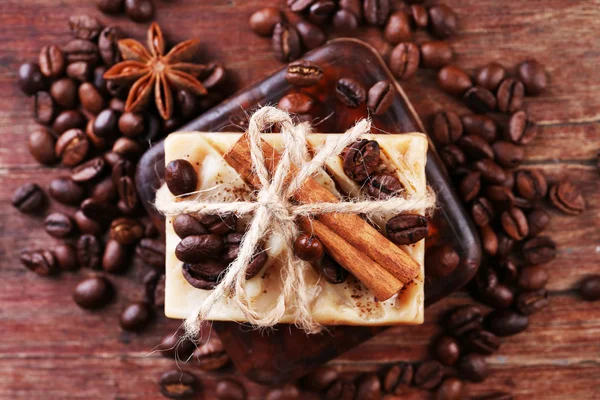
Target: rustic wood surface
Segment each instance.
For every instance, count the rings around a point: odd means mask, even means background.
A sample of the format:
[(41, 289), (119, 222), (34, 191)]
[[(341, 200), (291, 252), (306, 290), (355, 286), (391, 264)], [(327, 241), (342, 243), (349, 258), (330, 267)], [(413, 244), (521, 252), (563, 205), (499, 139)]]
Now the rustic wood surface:
[[(547, 267), (550, 272), (551, 307), (532, 318), (527, 332), (505, 340), (499, 353), (490, 357), (493, 373), (486, 383), (468, 386), (471, 393), (485, 393), (497, 390), (512, 392), (517, 398), (544, 399), (600, 399), (600, 303), (581, 302), (574, 288), (584, 275), (600, 272), (600, 175), (594, 164), (600, 144), (600, 0), (575, 1), (553, 0), (446, 0), (460, 15), (460, 35), (452, 40), (458, 64), (469, 70), (495, 59), (510, 67), (527, 57), (534, 57), (547, 66), (551, 83), (547, 93), (527, 100), (526, 108), (542, 126), (541, 134), (527, 150), (527, 163), (543, 169), (553, 181), (566, 176), (582, 188), (589, 208), (582, 216), (569, 217), (554, 211), (549, 233), (559, 244), (558, 258)], [(19, 63), (36, 59), (41, 45), (67, 42), (69, 35), (65, 18), (72, 13), (88, 13), (120, 25), (132, 36), (143, 39), (146, 25), (136, 25), (123, 17), (109, 18), (100, 14), (88, 0), (4, 0), (0, 2), (0, 259), (0, 399), (160, 399), (155, 382), (162, 371), (176, 366), (174, 362), (151, 351), (163, 334), (174, 331), (179, 322), (158, 316), (150, 329), (140, 335), (121, 332), (116, 322), (118, 313), (127, 301), (141, 296), (133, 278), (143, 275), (143, 266), (136, 266), (125, 275), (112, 277), (119, 287), (119, 299), (103, 312), (84, 312), (70, 300), (72, 289), (86, 272), (66, 273), (56, 279), (43, 279), (25, 270), (18, 261), (19, 248), (54, 245), (41, 227), (41, 218), (20, 215), (10, 204), (11, 193), (22, 183), (32, 181), (45, 185), (62, 171), (40, 167), (27, 152), (25, 143), (28, 131), (34, 126), (30, 110), (31, 100), (22, 95), (14, 83)], [(171, 43), (196, 36), (202, 40), (205, 57), (226, 63), (238, 88), (260, 79), (279, 66), (271, 54), (270, 41), (252, 35), (247, 25), (247, 17), (257, 8), (275, 3), (268, 0), (158, 0), (157, 19)], [(371, 371), (398, 360), (419, 360), (427, 355), (430, 340), (438, 331), (436, 319), (452, 306), (470, 301), (465, 294), (458, 293), (428, 309), (424, 326), (393, 328), (331, 363), (346, 372)], [(417, 78), (403, 85), (423, 118), (442, 107), (465, 111), (457, 102), (435, 89), (434, 72), (422, 70)], [(206, 394), (197, 398), (214, 399), (210, 388), (221, 374), (202, 374)], [(247, 382), (252, 399), (263, 399), (265, 388)], [(375, 42), (373, 31), (364, 34)], [(199, 373), (194, 366), (182, 366)]]

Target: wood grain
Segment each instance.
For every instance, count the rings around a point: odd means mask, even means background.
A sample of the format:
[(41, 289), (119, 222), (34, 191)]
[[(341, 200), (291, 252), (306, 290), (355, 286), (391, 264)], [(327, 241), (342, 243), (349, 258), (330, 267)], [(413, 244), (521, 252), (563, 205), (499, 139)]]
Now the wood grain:
[[(552, 303), (544, 313), (531, 317), (531, 326), (525, 333), (505, 340), (499, 353), (490, 358), (493, 374), (484, 384), (468, 385), (471, 393), (485, 393), (497, 390), (511, 391), (520, 399), (596, 399), (600, 397), (600, 310), (597, 304), (582, 302), (573, 289), (584, 275), (600, 272), (600, 177), (594, 161), (600, 146), (600, 23), (600, 0), (575, 1), (553, 0), (445, 0), (460, 15), (460, 35), (452, 39), (457, 64), (470, 71), (494, 59), (509, 67), (530, 56), (545, 64), (550, 76), (550, 88), (541, 96), (527, 99), (526, 108), (541, 125), (541, 134), (527, 149), (527, 164), (542, 168), (553, 181), (565, 177), (581, 186), (589, 208), (582, 216), (568, 217), (555, 211), (548, 232), (560, 246), (557, 259), (548, 265)], [(89, 13), (109, 22), (90, 3), (76, 0), (5, 0), (0, 3), (0, 38), (2, 45), (0, 68), (0, 283), (0, 399), (159, 399), (155, 379), (166, 369), (175, 368), (175, 362), (150, 352), (164, 334), (175, 330), (179, 323), (160, 316), (149, 330), (140, 335), (121, 332), (115, 319), (126, 302), (142, 295), (134, 281), (149, 267), (135, 264), (125, 275), (110, 277), (119, 288), (119, 297), (106, 311), (89, 313), (78, 309), (69, 298), (73, 288), (86, 271), (64, 274), (58, 279), (43, 279), (28, 272), (17, 262), (19, 248), (50, 246), (56, 243), (43, 232), (40, 218), (19, 215), (10, 205), (11, 193), (21, 184), (31, 180), (43, 184), (65, 172), (38, 166), (24, 146), (28, 131), (34, 126), (30, 111), (31, 101), (20, 93), (14, 82), (19, 63), (36, 59), (41, 45), (66, 42), (69, 38), (66, 19), (71, 13)], [(252, 11), (275, 2), (267, 0), (159, 0), (157, 18), (171, 43), (196, 36), (202, 40), (204, 57), (226, 63), (238, 88), (260, 79), (279, 66), (271, 54), (270, 41), (250, 34), (246, 21)], [(400, 327), (389, 330), (331, 363), (349, 374), (379, 369), (388, 363), (401, 360), (419, 360), (427, 355), (430, 338), (438, 333), (437, 319), (453, 306), (471, 301), (464, 293), (458, 293), (427, 310), (426, 323), (418, 327)], [(423, 119), (442, 107), (465, 113), (465, 107), (436, 89), (434, 71), (421, 71), (415, 79), (402, 85)], [(192, 366), (183, 366), (201, 376), (205, 391), (198, 398), (212, 399), (215, 378), (236, 373), (202, 374)], [(143, 40), (146, 25), (136, 25), (121, 16), (113, 20), (132, 36)], [(264, 399), (265, 388), (246, 381), (252, 399)], [(377, 46), (383, 46), (372, 29), (360, 34)]]

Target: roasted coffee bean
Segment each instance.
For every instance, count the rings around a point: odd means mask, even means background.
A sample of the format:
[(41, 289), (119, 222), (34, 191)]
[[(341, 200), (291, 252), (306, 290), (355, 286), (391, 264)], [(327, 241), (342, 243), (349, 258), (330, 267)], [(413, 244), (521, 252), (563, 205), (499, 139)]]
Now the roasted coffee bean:
[(539, 94), (545, 90), (548, 84), (545, 70), (542, 64), (533, 59), (530, 59), (523, 62), (517, 66), (517, 78), (524, 84), (527, 94), (531, 95), (535, 95)]
[(422, 363), (417, 367), (415, 371), (413, 380), (415, 385), (421, 389), (430, 390), (434, 389), (439, 386), (443, 379), (445, 374), (443, 366), (438, 362), (433, 360), (429, 360)]
[(96, 5), (98, 9), (104, 13), (111, 14), (116, 14), (123, 10), (123, 6), (124, 0), (96, 0)]
[(146, 126), (144, 116), (141, 114), (130, 112), (125, 112), (119, 117), (118, 124), (118, 129), (124, 136), (132, 138), (138, 137), (144, 134)]
[(119, 321), (121, 328), (127, 331), (139, 331), (145, 327), (150, 321), (152, 317), (152, 310), (149, 305), (143, 302), (135, 302), (126, 306), (122, 312)]
[(480, 136), (484, 139), (489, 143), (491, 143), (495, 141), (497, 137), (497, 126), (494, 120), (489, 117), (482, 115), (474, 114), (466, 115), (461, 118), (462, 123), (465, 133), (471, 135), (476, 135)]
[(477, 172), (469, 172), (462, 180), (459, 186), (459, 193), (464, 202), (467, 203), (474, 199), (479, 193), (481, 188), (481, 173)]
[(438, 83), (443, 90), (448, 93), (455, 96), (461, 96), (472, 87), (471, 78), (461, 69), (455, 66), (446, 66), (438, 71)]
[(175, 252), (178, 259), (185, 262), (192, 263), (199, 263), (205, 260), (206, 257), (215, 256), (223, 249), (223, 241), (221, 237), (213, 234), (208, 234), (206, 235), (197, 235), (185, 237), (177, 246)]
[(483, 286), (480, 284), (477, 289), (476, 298), (483, 303), (491, 307), (498, 309), (504, 309), (510, 307), (514, 300), (514, 294), (510, 288), (503, 284), (498, 284)]
[(348, 271), (340, 265), (332, 258), (326, 254), (322, 258), (320, 264), (322, 273), (324, 277), (329, 283), (334, 284), (339, 284), (343, 283), (347, 280), (348, 276)]
[(96, 39), (100, 33), (103, 27), (97, 19), (88, 15), (74, 15), (69, 18), (68, 24), (72, 34), (76, 39), (92, 40)]
[(588, 301), (595, 301), (600, 299), (600, 275), (590, 275), (585, 278), (581, 283), (579, 289), (579, 293), (583, 300)]
[(230, 214), (222, 216), (216, 215), (203, 214), (197, 217), (207, 229), (212, 233), (216, 235), (224, 235), (228, 233), (236, 230), (237, 218), (234, 214)]
[(480, 159), (484, 158), (493, 159), (494, 157), (494, 151), (490, 145), (480, 136), (476, 135), (465, 135), (458, 140), (458, 144), (467, 154), (476, 159)]
[(166, 372), (161, 375), (159, 382), (159, 388), (162, 395), (171, 399), (186, 399), (194, 396), (199, 388), (200, 387), (195, 376), (189, 372), (179, 369), (175, 369)]
[(67, 110), (60, 113), (54, 120), (52, 126), (52, 130), (57, 134), (61, 134), (69, 130), (74, 129), (81, 129), (85, 128), (86, 122), (85, 118), (79, 111), (71, 110)]
[(498, 250), (497, 255), (502, 259), (508, 257), (514, 246), (514, 240), (507, 236), (501, 232), (499, 233), (498, 234)]
[(493, 184), (503, 184), (506, 179), (506, 174), (504, 170), (497, 164), (493, 161), (489, 159), (484, 159), (477, 161), (473, 164), (474, 170), (481, 172), (483, 179)]
[(471, 207), (471, 215), (476, 225), (480, 226), (484, 226), (490, 223), (490, 222), (494, 216), (494, 208), (492, 204), (486, 197), (481, 197), (476, 199), (473, 203)]
[(75, 39), (70, 41), (67, 45), (63, 47), (63, 52), (65, 56), (68, 63), (72, 63), (82, 61), (87, 63), (91, 65), (95, 65), (99, 60), (98, 46), (91, 41), (82, 39)]
[(142, 23), (150, 21), (153, 18), (155, 9), (154, 0), (125, 0), (125, 11), (128, 17), (135, 22)]
[(45, 87), (45, 83), (44, 76), (42, 73), (38, 64), (30, 63), (24, 63), (19, 67), (18, 74), (18, 80), (17, 78), (18, 85), (22, 92), (29, 96), (34, 94), (39, 91), (43, 90)]
[(443, 382), (437, 390), (435, 394), (435, 400), (459, 400), (463, 399), (463, 384), (458, 378), (451, 377), (444, 380)]
[[(176, 100), (179, 106), (179, 110), (184, 119), (191, 119), (198, 113), (200, 109), (199, 98), (194, 94), (185, 90), (181, 90), (177, 92)], [(140, 131), (139, 135), (143, 134), (143, 129), (139, 129)], [(119, 118), (119, 129), (121, 123)]]
[(488, 225), (479, 228), (480, 236), (483, 249), (485, 253), (491, 256), (495, 256), (498, 251), (498, 237), (495, 231)]
[(70, 235), (73, 231), (74, 223), (71, 217), (62, 213), (56, 212), (50, 214), (45, 218), (44, 223), (45, 229), (47, 233), (54, 237), (59, 238), (64, 238)]
[(157, 347), (163, 357), (171, 359), (186, 361), (190, 358), (196, 347), (194, 342), (185, 337), (185, 332), (183, 329), (179, 329), (174, 333), (165, 335), (161, 340), (160, 344)]
[(97, 200), (92, 198), (88, 198), (81, 203), (80, 208), (84, 215), (89, 218), (102, 223), (108, 221), (110, 221), (116, 217), (118, 213), (118, 211), (114, 205), (107, 203), (103, 203)]
[(386, 373), (383, 379), (383, 386), (385, 391), (389, 393), (398, 393), (403, 389), (411, 385), (413, 380), (413, 368), (412, 364), (408, 363), (399, 363), (392, 366)]
[(363, 5), (361, 0), (340, 0), (338, 1), (340, 9), (342, 9), (347, 10), (351, 12), (360, 20), (363, 18)]
[(426, 9), (423, 5), (418, 4), (414, 4), (410, 6), (410, 13), (415, 26), (418, 28), (423, 29), (427, 27), (429, 22), (429, 18), (428, 13)]
[(358, 17), (350, 11), (343, 9), (338, 9), (333, 16), (332, 20), (332, 24), (337, 31), (344, 32), (352, 32), (358, 28), (359, 22)]
[(103, 307), (111, 300), (114, 293), (112, 285), (106, 278), (99, 276), (93, 276), (95, 277), (86, 278), (77, 285), (73, 293), (73, 299), (78, 306), (85, 309), (95, 309)]
[(40, 186), (34, 183), (26, 183), (17, 188), (13, 194), (11, 201), (12, 205), (21, 212), (26, 213), (36, 213), (40, 211), (44, 204), (46, 199), (45, 193)]
[[(217, 382), (215, 390), (216, 398), (220, 400), (244, 400), (248, 397), (244, 386), (237, 381), (232, 379), (222, 379)], [(283, 399), (285, 397), (280, 397)]]
[(463, 152), (458, 146), (454, 145), (449, 145), (444, 147), (440, 153), (441, 157), (445, 164), (448, 169), (454, 170), (460, 166), (464, 165), (466, 161), (466, 157)]
[(522, 254), (526, 261), (532, 264), (545, 264), (553, 260), (556, 256), (556, 245), (554, 241), (548, 237), (543, 236), (539, 236), (528, 240), (522, 247)]
[(520, 196), (525, 199), (534, 201), (542, 199), (546, 194), (548, 190), (546, 179), (541, 171), (536, 169), (526, 170), (517, 171), (515, 177), (516, 188)]
[(527, 114), (523, 111), (518, 111), (511, 115), (508, 126), (508, 138), (514, 143), (523, 145), (531, 142), (537, 135), (537, 125), (533, 121), (528, 118)]
[(305, 261), (313, 262), (318, 260), (322, 258), (324, 254), (324, 249), (323, 245), (320, 240), (313, 236), (304, 233), (299, 235), (296, 239), (294, 243), (294, 251), (297, 257)]
[(495, 92), (499, 85), (504, 80), (507, 75), (507, 71), (503, 66), (496, 62), (491, 62), (478, 70), (475, 74), (475, 81), (477, 85), (485, 88), (490, 91)]
[(100, 241), (93, 235), (89, 234), (84, 234), (78, 239), (76, 248), (78, 264), (82, 267), (96, 269), (101, 266), (101, 256), (102, 250)]
[(386, 173), (379, 173), (369, 177), (367, 183), (366, 190), (369, 195), (370, 196), (375, 199), (388, 199), (398, 195), (404, 188), (396, 176)]
[(502, 186), (512, 190), (514, 187), (514, 175), (515, 175), (513, 171), (505, 171), (505, 179), (503, 183), (502, 181)]
[(40, 52), (38, 60), (40, 69), (43, 75), (50, 78), (57, 78), (63, 75), (66, 65), (64, 56), (60, 48), (56, 45), (46, 45), (48, 46), (43, 46)]
[(532, 291), (542, 289), (545, 287), (548, 281), (548, 275), (543, 266), (537, 265), (530, 265), (532, 266), (527, 266), (521, 269), (519, 275), (517, 282), (517, 286), (522, 289), (528, 291)]
[(459, 117), (457, 114), (451, 111), (442, 111), (435, 114), (432, 127), (434, 139), (441, 145), (445, 145), (456, 142), (462, 135), (463, 131), (463, 126)]
[(316, 85), (323, 78), (323, 71), (317, 64), (304, 60), (300, 60), (289, 64), (286, 71), (285, 78), (291, 85), (303, 87)]
[(458, 360), (460, 356), (460, 348), (458, 342), (453, 338), (449, 336), (441, 336), (435, 343), (433, 351), (436, 358), (438, 360), (445, 365), (450, 366), (455, 364)]
[(109, 151), (103, 154), (104, 158), (107, 164), (111, 166), (111, 168), (115, 168), (115, 164), (116, 165), (124, 160), (121, 156), (111, 151)]
[(473, 352), (486, 355), (490, 355), (499, 350), (501, 344), (501, 340), (497, 336), (490, 332), (486, 330), (474, 330), (467, 334), (464, 340), (464, 346), (471, 352)]
[(521, 81), (511, 78), (505, 78), (499, 86), (497, 93), (497, 101), (498, 109), (503, 112), (508, 112), (512, 113), (521, 109), (522, 107), (524, 95), (524, 86)]
[(53, 251), (57, 265), (61, 270), (74, 270), (78, 268), (76, 253), (75, 249), (71, 246), (67, 244), (62, 244), (55, 247)]
[(97, 157), (73, 168), (71, 172), (71, 178), (75, 183), (87, 182), (93, 180), (97, 178), (103, 173), (105, 165), (105, 160), (101, 157)]
[(303, 388), (307, 390), (316, 392), (325, 391), (333, 383), (340, 377), (338, 371), (330, 367), (324, 366), (313, 371), (301, 379)]
[(220, 339), (212, 335), (206, 343), (199, 345), (194, 352), (193, 357), (196, 361), (198, 367), (205, 371), (213, 371), (221, 368), (228, 364), (230, 359), (224, 348)]
[(20, 261), (26, 268), (39, 275), (44, 276), (48, 276), (54, 274), (57, 269), (57, 263), (54, 254), (48, 250), (36, 250), (32, 251), (24, 250), (20, 254)]
[[(78, 91), (78, 95), (82, 105), (86, 110), (93, 114), (98, 114), (102, 112), (106, 106), (105, 101), (101, 94), (98, 90), (93, 84), (88, 82), (85, 82), (79, 86)], [(104, 131), (102, 130), (103, 126), (100, 126), (99, 133), (93, 131), (98, 135), (102, 135)]]
[(396, 11), (391, 13), (387, 21), (384, 31), (384, 36), (387, 41), (392, 44), (397, 44), (401, 42), (410, 42), (412, 38), (412, 35), (409, 18), (408, 14), (403, 11)]
[(101, 58), (105, 65), (111, 66), (121, 61), (122, 57), (117, 43), (123, 36), (123, 35), (119, 28), (115, 26), (110, 26), (103, 29), (100, 33), (98, 41), (98, 47)]
[[(224, 67), (219, 63), (210, 63), (207, 67), (207, 76), (201, 81), (207, 90), (215, 89), (225, 82), (226, 78), (226, 71)], [(194, 114), (189, 117), (195, 116)]]
[(371, 25), (382, 26), (384, 25), (387, 19), (390, 12), (391, 6), (389, 0), (364, 0), (363, 6), (364, 16), (367, 23)]
[(353, 143), (345, 149), (343, 157), (343, 168), (346, 175), (350, 178), (358, 182), (363, 182), (374, 172), (379, 165), (380, 161), (380, 148), (378, 142), (371, 140), (363, 139)]
[(458, 20), (456, 13), (449, 7), (443, 4), (439, 4), (431, 7), (428, 9), (429, 19), (429, 24), (432, 34), (437, 37), (443, 39), (455, 35), (457, 30)]
[(105, 271), (113, 273), (121, 272), (128, 266), (130, 258), (130, 253), (128, 248), (122, 244), (115, 240), (110, 239), (106, 244), (102, 259), (102, 267)]
[(312, 4), (316, 2), (316, 0), (287, 0), (287, 5), (293, 13), (294, 12), (301, 12), (307, 10)]
[(559, 210), (567, 214), (576, 215), (580, 214), (586, 209), (585, 201), (578, 187), (568, 180), (563, 180), (552, 186), (549, 193), (549, 197), (552, 204), (555, 207)]
[(421, 66), (425, 68), (441, 68), (451, 63), (453, 57), (453, 53), (449, 43), (442, 41), (432, 41), (428, 42), (425, 42), (420, 45), (420, 54)]
[(144, 150), (139, 142), (135, 140), (125, 137), (119, 137), (115, 142), (112, 148), (112, 152), (117, 154), (124, 158), (135, 161), (141, 156)]
[(329, 20), (332, 14), (336, 8), (336, 3), (332, 0), (318, 0), (309, 7), (308, 20), (315, 24), (322, 25), (326, 24)]
[(272, 35), (275, 24), (282, 22), (282, 17), (281, 13), (279, 9), (275, 7), (266, 7), (253, 13), (248, 21), (253, 32), (259, 35), (264, 36), (268, 36)]
[(356, 386), (354, 382), (350, 382), (339, 379), (331, 385), (325, 393), (325, 400), (349, 400), (355, 398), (356, 390)]
[(405, 80), (411, 78), (416, 74), (420, 60), (420, 54), (418, 46), (411, 42), (401, 42), (391, 52), (389, 60), (389, 66), (392, 73), (399, 79)]
[[(108, 96), (109, 95), (107, 87), (107, 81), (103, 78), (108, 68), (104, 65), (94, 67), (93, 71), (93, 75), (91, 80), (94, 85), (103, 96)], [(109, 101), (109, 104), (116, 100), (121, 100), (114, 98)], [(108, 107), (111, 108), (113, 107)]]
[(106, 177), (95, 185), (94, 186), (91, 193), (91, 197), (95, 200), (102, 203), (110, 203), (114, 202), (117, 198), (117, 190), (115, 185), (110, 177)]
[(544, 289), (534, 291), (522, 293), (518, 295), (516, 302), (516, 307), (519, 312), (525, 315), (531, 315), (540, 311), (549, 305), (548, 292)]
[(339, 101), (347, 106), (352, 108), (356, 108), (364, 102), (366, 98), (366, 93), (364, 87), (357, 81), (353, 79), (349, 78), (342, 78), (337, 82), (336, 89), (336, 95)]
[(99, 113), (96, 117), (93, 127), (94, 133), (98, 136), (102, 138), (110, 138), (116, 136), (118, 132), (118, 122), (120, 115), (115, 111), (111, 109), (105, 109)]
[(300, 39), (301, 44), (303, 44), (305, 48), (309, 49), (313, 49), (323, 44), (326, 40), (326, 36), (322, 29), (316, 25), (312, 23), (302, 19), (300, 19), (297, 23), (295, 27)]
[(305, 114), (309, 112), (312, 107), (314, 103), (313, 99), (309, 96), (303, 93), (291, 93), (281, 98), (281, 99), (278, 103), (277, 107), (282, 110), (290, 113), (299, 114)]
[(87, 137), (91, 143), (96, 149), (101, 150), (105, 150), (107, 146), (108, 140), (99, 136), (95, 134), (93, 126), (95, 122), (95, 117), (92, 117), (88, 122), (86, 126), (85, 132)]
[(112, 221), (110, 229), (110, 238), (123, 245), (130, 245), (136, 242), (142, 238), (144, 233), (144, 228), (139, 221), (129, 218), (119, 218)]
[(165, 246), (163, 241), (145, 238), (140, 241), (136, 247), (136, 255), (143, 261), (159, 271), (164, 270), (165, 260)]
[(543, 232), (548, 225), (550, 221), (550, 217), (547, 211), (541, 208), (537, 208), (529, 212), (527, 216), (528, 223), (529, 227), (529, 236), (536, 236)]
[(300, 39), (298, 33), (294, 27), (291, 27), (284, 23), (277, 23), (274, 28), (272, 39), (272, 45), (278, 60), (282, 62), (288, 62), (296, 59), (300, 56), (301, 52)]
[(80, 231), (85, 234), (99, 235), (104, 232), (103, 226), (96, 221), (89, 218), (80, 210), (75, 212), (74, 217), (75, 222)]
[(511, 310), (495, 310), (486, 316), (486, 324), (489, 330), (496, 335), (501, 337), (513, 335), (524, 331), (528, 326), (529, 322), (528, 317)]
[(386, 81), (379, 81), (369, 89), (367, 97), (367, 108), (375, 115), (381, 115), (385, 113), (389, 108), (393, 102), (395, 94), (395, 90), (393, 86), (390, 82)]
[(483, 318), (482, 312), (478, 307), (471, 305), (463, 305), (465, 306), (460, 306), (453, 310), (449, 316), (447, 322), (448, 332), (455, 336), (460, 336), (464, 335), (472, 330), (481, 329)]
[(394, 243), (401, 245), (413, 244), (425, 238), (428, 233), (428, 222), (426, 217), (416, 214), (399, 214), (389, 220), (386, 224), (386, 229), (387, 237)]
[(55, 163), (57, 159), (54, 151), (55, 143), (55, 137), (47, 128), (40, 126), (36, 126), (31, 132), (28, 139), (28, 148), (32, 156), (41, 164), (50, 165)]
[(492, 146), (494, 153), (496, 162), (503, 167), (508, 168), (515, 168), (519, 166), (522, 162), (525, 156), (525, 153), (523, 148), (512, 143), (507, 141), (496, 141)]
[(501, 218), (501, 223), (503, 228), (507, 235), (516, 240), (521, 240), (529, 234), (529, 228), (527, 223), (527, 219), (524, 213), (518, 208), (512, 207), (502, 213)]
[(173, 221), (173, 227), (175, 232), (180, 238), (184, 238), (188, 236), (199, 235), (203, 235), (208, 233), (208, 231), (200, 221), (189, 214), (179, 214)]
[(202, 261), (194, 264), (186, 263), (185, 267), (184, 269), (194, 278), (210, 282), (219, 282), (221, 277), (223, 273), (227, 268), (227, 264), (221, 260), (207, 258)]
[(78, 62), (74, 62), (67, 65), (66, 70), (66, 74), (67, 76), (80, 82), (86, 82), (90, 80), (92, 76), (93, 68), (91, 65), (83, 61)]
[(493, 111), (496, 107), (496, 99), (492, 92), (480, 86), (474, 86), (467, 91), (464, 95), (463, 99), (469, 108), (476, 113), (482, 114), (487, 113)]
[(381, 392), (381, 383), (379, 377), (374, 373), (364, 374), (358, 378), (357, 385), (356, 395), (355, 400), (380, 400), (382, 395)]
[[(111, 96), (124, 100), (125, 100), (129, 92), (131, 85), (118, 81), (114, 80), (110, 80), (106, 82), (106, 89)], [(116, 108), (110, 107), (114, 110)]]
[(443, 245), (435, 248), (429, 249), (426, 255), (425, 263), (427, 272), (429, 276), (440, 277), (447, 276), (455, 270), (460, 261), (460, 257), (456, 251), (449, 245)]
[(34, 98), (33, 109), (35, 119), (41, 124), (48, 125), (52, 123), (56, 115), (58, 108), (55, 103), (55, 102), (49, 92), (40, 91), (35, 94)]
[(463, 377), (472, 382), (482, 382), (486, 379), (489, 374), (488, 365), (484, 357), (478, 354), (470, 354), (465, 356), (459, 361), (458, 366), (459, 371)]
[(227, 234), (224, 239), (225, 249), (224, 253), (222, 257), (224, 261), (228, 264), (232, 262), (237, 258), (241, 241), (243, 234), (237, 232), (233, 232)]
[(179, 196), (196, 190), (198, 179), (196, 171), (192, 164), (188, 161), (183, 159), (178, 159), (170, 162), (165, 169), (165, 179), (167, 186), (173, 195)]

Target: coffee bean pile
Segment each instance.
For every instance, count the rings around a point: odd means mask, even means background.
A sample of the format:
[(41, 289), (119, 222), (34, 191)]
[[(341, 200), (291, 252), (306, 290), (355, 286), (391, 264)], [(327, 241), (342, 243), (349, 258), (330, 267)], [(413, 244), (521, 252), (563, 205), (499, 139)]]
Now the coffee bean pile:
[(124, 11), (127, 16), (133, 21), (139, 23), (149, 22), (153, 19), (155, 12), (155, 4), (154, 0), (95, 0), (97, 8), (102, 12), (106, 14), (115, 15), (122, 13)]

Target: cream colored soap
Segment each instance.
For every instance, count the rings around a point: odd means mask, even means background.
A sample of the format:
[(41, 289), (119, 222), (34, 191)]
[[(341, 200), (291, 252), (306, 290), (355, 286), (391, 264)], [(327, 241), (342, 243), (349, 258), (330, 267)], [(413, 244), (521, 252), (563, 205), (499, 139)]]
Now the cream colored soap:
[[(418, 277), (404, 287), (399, 294), (383, 302), (377, 302), (368, 289), (352, 276), (345, 283), (333, 285), (322, 279), (317, 271), (311, 268), (307, 273), (307, 282), (312, 285), (317, 295), (312, 307), (312, 312), (316, 321), (324, 325), (377, 325), (418, 324), (423, 322), (424, 306), (424, 240), (412, 245), (402, 246), (421, 267)], [(175, 159), (187, 159), (197, 170), (200, 184), (198, 198), (215, 201), (251, 200), (250, 189), (239, 176), (237, 172), (226, 163), (222, 156), (240, 137), (240, 133), (205, 133), (191, 132), (171, 134), (165, 141), (165, 158), (166, 164)], [(422, 133), (396, 135), (370, 135), (365, 137), (378, 141), (382, 150), (382, 160), (388, 172), (394, 173), (403, 184), (407, 193), (421, 195), (426, 192), (425, 165), (426, 161), (427, 139)], [(192, 287), (181, 274), (182, 262), (175, 257), (175, 249), (180, 240), (172, 228), (172, 218), (167, 218), (166, 239), (166, 265), (165, 314), (172, 318), (188, 318), (211, 292)], [(280, 293), (279, 259), (285, 250), (280, 238), (272, 235), (266, 245), (269, 259), (262, 272), (247, 282), (245, 289), (253, 307), (258, 310), (269, 308)], [(340, 157), (333, 157), (326, 165), (327, 170), (314, 177), (318, 182), (340, 198), (343, 194), (360, 197), (360, 186), (345, 176)], [(226, 299), (221, 299), (211, 311), (209, 319), (213, 320), (245, 322), (244, 314)], [(330, 135), (314, 134), (309, 136), (309, 144), (317, 150)], [(277, 150), (282, 151), (281, 134), (262, 135)], [(393, 214), (373, 221), (382, 228)], [(291, 315), (286, 315), (281, 322), (288, 323), (293, 322)], [(424, 210), (414, 210), (422, 214)]]

